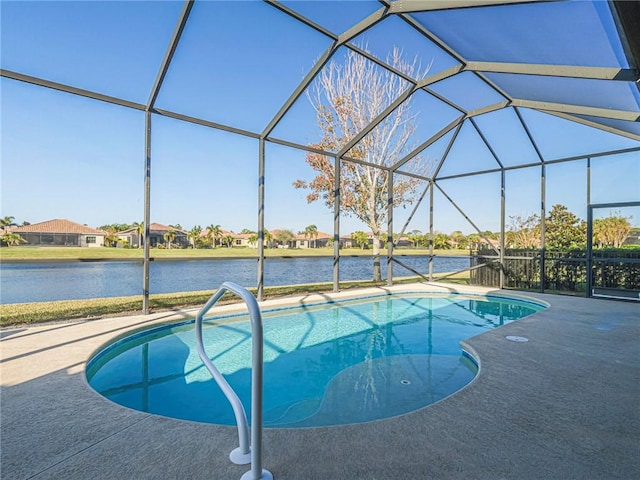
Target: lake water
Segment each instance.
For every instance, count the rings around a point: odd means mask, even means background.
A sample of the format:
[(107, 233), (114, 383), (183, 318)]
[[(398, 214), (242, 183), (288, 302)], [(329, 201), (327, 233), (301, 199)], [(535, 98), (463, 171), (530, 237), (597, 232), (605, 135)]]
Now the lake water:
[[(143, 268), (142, 263), (129, 261), (109, 261), (105, 262), (0, 263), (0, 302), (4, 304), (138, 295), (142, 295)], [(217, 289), (223, 281), (232, 281), (247, 287), (255, 287), (257, 283), (257, 259), (200, 259), (184, 261), (154, 261), (150, 263), (150, 293), (169, 293)], [(292, 258), (265, 258), (264, 286), (272, 286), (324, 282), (330, 282), (333, 278), (333, 257), (296, 257)], [(372, 279), (372, 257), (340, 257), (340, 281)], [(469, 257), (434, 257), (434, 273), (462, 270), (469, 267)], [(423, 273), (428, 271), (428, 257), (403, 256), (397, 258), (412, 268)], [(411, 276), (414, 274), (395, 263), (393, 276)], [(382, 272), (386, 277), (386, 258), (381, 256)]]

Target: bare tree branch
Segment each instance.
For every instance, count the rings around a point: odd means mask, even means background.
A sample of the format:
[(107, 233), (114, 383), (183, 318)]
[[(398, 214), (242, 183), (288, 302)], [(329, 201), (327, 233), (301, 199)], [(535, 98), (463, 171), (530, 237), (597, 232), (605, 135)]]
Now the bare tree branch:
[[(398, 99), (411, 93), (411, 84), (404, 79), (377, 65), (356, 52), (349, 50), (343, 63), (332, 61), (318, 74), (313, 90), (306, 93), (315, 110), (322, 139), (313, 146), (325, 150), (339, 152), (353, 139), (367, 131), (375, 120)], [(347, 152), (348, 157), (378, 166), (363, 165), (346, 160), (341, 163), (341, 205), (344, 212), (359, 219), (371, 229), (373, 240), (374, 270), (374, 280), (381, 280), (380, 261), (380, 237), (387, 220), (387, 180), (390, 168), (415, 147), (411, 142), (417, 126), (417, 113), (412, 110), (410, 94), (407, 99), (403, 101)], [(294, 183), (295, 188), (309, 189), (308, 202), (323, 200), (329, 209), (334, 209), (333, 162), (325, 156), (310, 151), (305, 159), (317, 175), (309, 182), (298, 180)], [(394, 206), (409, 204), (415, 201), (419, 179), (397, 175), (394, 177), (393, 194)], [(416, 57), (411, 63), (404, 60), (399, 49), (395, 47), (387, 59), (387, 63), (410, 78), (423, 78), (427, 71), (421, 71)], [(414, 165), (420, 165), (425, 174), (432, 168), (428, 161), (421, 163), (417, 160)]]

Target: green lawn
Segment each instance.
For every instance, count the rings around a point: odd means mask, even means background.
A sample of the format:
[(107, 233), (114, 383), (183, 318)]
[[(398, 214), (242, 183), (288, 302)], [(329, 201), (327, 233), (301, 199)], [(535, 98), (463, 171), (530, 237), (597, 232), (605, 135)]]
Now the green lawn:
[[(70, 247), (17, 246), (0, 248), (0, 260), (50, 260), (101, 259), (143, 259), (143, 249), (134, 249), (99, 247), (94, 248)], [(245, 247), (218, 247), (214, 249), (151, 249), (150, 258), (186, 258), (214, 258), (257, 257), (257, 249)], [(333, 256), (333, 248), (323, 248), (295, 249), (265, 249), (265, 257), (326, 256)], [(429, 253), (428, 249), (399, 248), (394, 251), (395, 255), (425, 255)], [(346, 256), (361, 255), (370, 256), (373, 251), (356, 248), (341, 249), (341, 255)], [(468, 250), (435, 250), (435, 255), (469, 255)], [(386, 249), (380, 253), (386, 256)]]

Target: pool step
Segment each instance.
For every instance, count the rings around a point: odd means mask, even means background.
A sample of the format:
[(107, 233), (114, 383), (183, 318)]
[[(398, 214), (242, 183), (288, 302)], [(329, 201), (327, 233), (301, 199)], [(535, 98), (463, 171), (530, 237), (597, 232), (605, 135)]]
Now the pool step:
[[(436, 402), (456, 392), (470, 382), (477, 373), (477, 366), (465, 355), (398, 355), (373, 359), (360, 363), (342, 371), (328, 384), (321, 407), (313, 419), (317, 424), (323, 424), (326, 417), (327, 424), (344, 423), (361, 423), (407, 413)], [(350, 392), (348, 396), (343, 393)]]
[(264, 420), (265, 426), (282, 426), (288, 424), (297, 423), (314, 415), (320, 407), (322, 402), (322, 398), (311, 398), (285, 404), (279, 405), (269, 410), (264, 413)]

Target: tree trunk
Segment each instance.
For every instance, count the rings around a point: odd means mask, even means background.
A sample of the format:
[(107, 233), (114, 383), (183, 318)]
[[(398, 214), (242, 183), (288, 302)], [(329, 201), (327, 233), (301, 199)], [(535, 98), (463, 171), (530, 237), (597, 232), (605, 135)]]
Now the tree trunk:
[(382, 281), (380, 261), (380, 241), (378, 233), (374, 233), (373, 236), (373, 281)]

